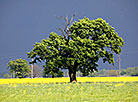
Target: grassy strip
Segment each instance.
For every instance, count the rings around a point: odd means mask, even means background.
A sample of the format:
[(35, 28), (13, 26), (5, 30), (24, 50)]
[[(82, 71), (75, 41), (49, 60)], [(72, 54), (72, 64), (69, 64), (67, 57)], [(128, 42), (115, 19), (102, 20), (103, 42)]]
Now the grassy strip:
[(0, 102), (101, 102), (138, 102), (138, 83), (134, 82), (118, 83), (112, 82), (100, 83), (96, 82), (98, 83), (75, 83), (49, 84), (40, 83), (38, 84), (14, 84), (4, 85), (0, 85)]

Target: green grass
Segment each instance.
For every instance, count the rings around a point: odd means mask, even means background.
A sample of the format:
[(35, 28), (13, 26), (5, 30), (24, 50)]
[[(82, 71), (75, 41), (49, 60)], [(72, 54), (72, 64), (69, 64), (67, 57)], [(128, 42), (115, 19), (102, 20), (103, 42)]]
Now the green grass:
[(54, 84), (21, 84), (15, 85), (17, 84), (4, 85), (0, 85), (0, 102), (138, 102), (138, 83), (132, 83), (126, 82), (128, 83), (72, 83)]

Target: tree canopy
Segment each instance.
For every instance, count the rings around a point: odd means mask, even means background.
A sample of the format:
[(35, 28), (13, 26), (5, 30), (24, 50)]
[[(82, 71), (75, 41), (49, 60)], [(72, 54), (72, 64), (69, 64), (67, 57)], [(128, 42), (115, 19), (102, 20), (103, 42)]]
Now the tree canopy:
[(80, 71), (84, 74), (82, 75), (87, 75), (95, 70), (97, 71), (98, 62), (100, 58), (103, 60), (103, 63), (107, 62), (114, 65), (115, 61), (114, 60), (114, 54), (120, 54), (121, 52), (121, 47), (123, 47), (124, 42), (123, 40), (118, 34), (113, 27), (106, 22), (106, 21), (101, 18), (98, 18), (94, 20), (90, 20), (89, 18), (84, 17), (84, 18), (74, 22), (69, 28), (68, 26), (68, 22), (65, 30), (64, 31), (66, 32), (62, 32), (63, 36), (59, 35), (54, 32), (50, 33), (49, 38), (44, 39), (39, 43), (35, 42), (33, 50), (28, 53), (27, 53), (29, 58), (34, 58), (34, 61), (31, 63), (36, 63), (38, 60), (39, 62), (43, 61), (45, 62), (44, 69), (50, 73), (52, 75), (63, 69), (68, 69), (69, 71), (70, 81), (76, 81), (76, 71)]
[(17, 60), (13, 60), (9, 61), (9, 63), (7, 65), (8, 68), (10, 73), (13, 74), (14, 72), (15, 76), (15, 77), (22, 78), (28, 77), (30, 73), (30, 67), (28, 63), (25, 59), (15, 59)]
[(129, 67), (126, 69), (122, 69), (121, 71), (121, 75), (132, 76), (138, 76), (138, 67)]

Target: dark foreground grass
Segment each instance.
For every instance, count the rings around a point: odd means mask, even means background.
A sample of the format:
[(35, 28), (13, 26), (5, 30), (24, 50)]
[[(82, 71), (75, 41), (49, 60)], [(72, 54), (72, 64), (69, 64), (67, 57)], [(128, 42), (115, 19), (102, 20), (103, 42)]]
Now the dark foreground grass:
[(53, 84), (14, 84), (4, 85), (0, 85), (0, 102), (138, 102), (138, 83), (134, 82), (132, 83), (126, 82), (128, 83), (71, 83)]

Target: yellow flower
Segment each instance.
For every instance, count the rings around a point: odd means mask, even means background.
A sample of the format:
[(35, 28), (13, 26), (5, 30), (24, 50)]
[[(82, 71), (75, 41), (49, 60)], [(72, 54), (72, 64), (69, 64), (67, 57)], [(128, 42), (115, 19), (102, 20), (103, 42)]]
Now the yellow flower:
[(33, 85), (36, 87), (39, 85), (35, 84)]
[(118, 87), (123, 86), (123, 83), (119, 83), (121, 84), (116, 84), (115, 87)]
[[(35, 84), (39, 84), (37, 83), (43, 84), (48, 83), (46, 84), (51, 83), (55, 83), (53, 84), (59, 83), (63, 83), (63, 85), (69, 82), (69, 77), (65, 77), (61, 78), (32, 78), (34, 79), (29, 78), (17, 79), (19, 78), (11, 79), (0, 79), (0, 85), (5, 84), (7, 84), (11, 86), (8, 87), (16, 87), (18, 83), (19, 84), (32, 84), (30, 83)], [(136, 82), (138, 81), (138, 77), (77, 77), (78, 82), (93, 82), (94, 84), (100, 82)], [(77, 83), (77, 87), (79, 84), (80, 83)], [(16, 85), (13, 85), (14, 83)], [(11, 83), (12, 85), (10, 85)]]
[(51, 88), (47, 89), (50, 91), (51, 91)]
[(93, 89), (93, 86), (90, 86), (90, 89)]
[(17, 86), (17, 84), (15, 84), (11, 85), (11, 86), (16, 88)]
[(26, 92), (26, 90), (23, 90), (24, 95)]
[(72, 87), (68, 86), (67, 89), (70, 89)]

